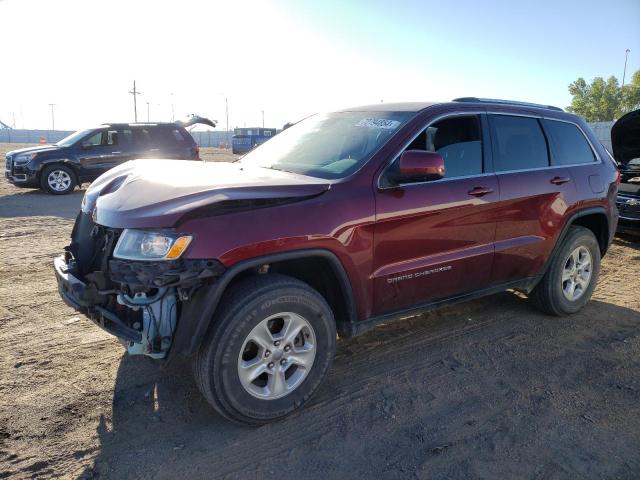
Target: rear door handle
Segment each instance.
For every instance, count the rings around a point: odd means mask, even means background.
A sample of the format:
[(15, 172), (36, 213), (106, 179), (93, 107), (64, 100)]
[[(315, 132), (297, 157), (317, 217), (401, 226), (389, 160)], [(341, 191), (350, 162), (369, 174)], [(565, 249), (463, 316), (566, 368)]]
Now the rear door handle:
[(487, 194), (493, 193), (494, 190), (490, 188), (484, 187), (476, 187), (469, 191), (468, 190), (468, 194), (474, 196), (479, 197), (483, 196)]
[(561, 185), (570, 182), (570, 178), (566, 177), (555, 176), (555, 177), (550, 180), (550, 183), (557, 185)]
[(114, 154), (120, 154), (123, 152), (117, 151), (115, 151), (110, 153)]

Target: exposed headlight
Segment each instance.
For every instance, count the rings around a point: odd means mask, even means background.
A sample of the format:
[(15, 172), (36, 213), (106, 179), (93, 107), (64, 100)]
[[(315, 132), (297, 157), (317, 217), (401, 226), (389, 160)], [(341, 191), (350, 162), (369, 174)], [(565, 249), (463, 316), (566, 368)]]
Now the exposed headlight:
[(13, 160), (14, 165), (19, 166), (21, 166), (25, 165), (31, 161), (37, 154), (37, 153), (33, 152), (35, 153), (24, 153), (16, 155)]
[(192, 236), (175, 234), (167, 232), (157, 232), (141, 230), (125, 229), (119, 239), (114, 252), (114, 257), (119, 259), (142, 260), (171, 260), (178, 259), (186, 249), (192, 240)]

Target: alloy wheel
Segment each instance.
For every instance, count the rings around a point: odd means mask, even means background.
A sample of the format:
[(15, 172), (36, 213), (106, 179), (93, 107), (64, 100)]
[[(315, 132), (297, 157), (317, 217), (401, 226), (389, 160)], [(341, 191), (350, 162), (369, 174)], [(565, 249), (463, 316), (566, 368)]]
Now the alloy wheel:
[(242, 385), (248, 393), (259, 399), (272, 400), (284, 397), (294, 391), (304, 380), (311, 370), (316, 354), (316, 342), (315, 333), (309, 321), (300, 315), (292, 312), (283, 312), (268, 317), (253, 328), (243, 343), (238, 360), (238, 374)]
[(52, 170), (47, 177), (47, 182), (49, 186), (52, 190), (60, 192), (65, 191), (70, 187), (72, 180), (70, 175), (66, 171), (62, 170)]
[(583, 246), (579, 246), (572, 251), (566, 260), (564, 266), (562, 273), (562, 288), (565, 298), (570, 301), (576, 301), (584, 294), (588, 287), (591, 280), (592, 272), (592, 258), (591, 254), (587, 248)]

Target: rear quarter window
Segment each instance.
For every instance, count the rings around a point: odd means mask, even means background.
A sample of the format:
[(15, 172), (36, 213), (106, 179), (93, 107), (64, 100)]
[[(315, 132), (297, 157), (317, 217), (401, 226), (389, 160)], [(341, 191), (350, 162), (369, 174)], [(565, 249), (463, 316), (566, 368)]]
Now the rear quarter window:
[(523, 170), (548, 167), (549, 161), (546, 140), (538, 120), (534, 118), (503, 115), (490, 115), (494, 136), (494, 162), (496, 171)]
[(152, 137), (156, 143), (162, 146), (182, 146), (186, 144), (191, 144), (191, 139), (189, 133), (178, 128), (167, 126), (152, 129)]
[(551, 161), (552, 165), (567, 165), (593, 163), (596, 159), (592, 149), (581, 130), (574, 124), (565, 122), (545, 119), (543, 123), (551, 142)]

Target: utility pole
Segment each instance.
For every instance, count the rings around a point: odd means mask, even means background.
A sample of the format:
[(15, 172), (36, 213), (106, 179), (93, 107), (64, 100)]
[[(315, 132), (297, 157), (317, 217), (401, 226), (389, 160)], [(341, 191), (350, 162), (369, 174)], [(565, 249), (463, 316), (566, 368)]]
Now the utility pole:
[(134, 119), (137, 124), (137, 95), (141, 94), (141, 92), (136, 90), (136, 83), (134, 79), (133, 86), (133, 90), (128, 92), (133, 95), (134, 105)]
[(262, 127), (263, 129), (265, 124), (264, 119), (264, 110), (261, 110), (262, 118)]
[(171, 101), (171, 122), (174, 122), (175, 118), (174, 111), (174, 105), (173, 98), (174, 94), (172, 93), (170, 93)]
[(149, 123), (150, 121), (150, 117), (149, 102), (146, 102), (147, 110), (147, 122)]
[(626, 71), (628, 56), (629, 52), (630, 54), (630, 49), (627, 48), (625, 52), (625, 59), (623, 75), (622, 83), (622, 87), (624, 87), (625, 83)]
[(226, 119), (226, 130), (228, 133), (229, 129), (229, 118), (228, 101), (228, 97), (225, 97), (225, 101)]
[(53, 130), (55, 130), (55, 122), (54, 111), (54, 107), (57, 105), (55, 104), (52, 103), (48, 104), (51, 108), (52, 129)]

